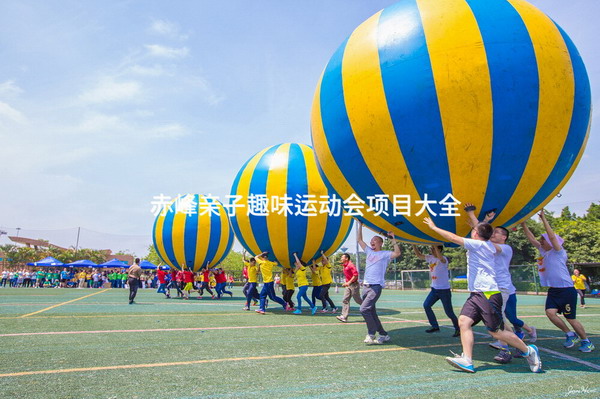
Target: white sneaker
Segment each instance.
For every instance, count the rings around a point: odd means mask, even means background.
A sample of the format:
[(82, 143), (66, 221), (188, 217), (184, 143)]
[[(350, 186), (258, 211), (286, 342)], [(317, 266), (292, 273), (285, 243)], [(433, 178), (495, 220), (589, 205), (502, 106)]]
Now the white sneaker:
[(366, 335), (366, 337), (364, 341), (363, 342), (367, 344), (376, 344), (377, 342), (374, 335)]
[(529, 365), (532, 372), (537, 373), (541, 373), (542, 371), (542, 364), (541, 360), (539, 356), (538, 348), (534, 345), (528, 345), (529, 352), (525, 357)]
[(380, 335), (378, 338), (376, 343), (379, 344), (383, 344), (385, 342), (390, 341), (390, 339), (391, 339), (389, 335)]
[(464, 356), (464, 354), (458, 355), (453, 356), (455, 357), (446, 357), (447, 362), (454, 367), (463, 371), (471, 373), (475, 373), (475, 370), (472, 361)]
[(529, 335), (529, 342), (534, 343), (537, 339), (537, 332), (535, 327), (531, 326), (532, 331)]
[(498, 340), (487, 344), (491, 347), (495, 349), (499, 350), (503, 349), (503, 345)]

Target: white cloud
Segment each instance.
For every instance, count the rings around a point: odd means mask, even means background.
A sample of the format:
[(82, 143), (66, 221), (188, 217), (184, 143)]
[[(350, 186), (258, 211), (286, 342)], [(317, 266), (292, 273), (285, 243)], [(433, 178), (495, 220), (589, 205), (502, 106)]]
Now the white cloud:
[(166, 73), (163, 67), (159, 65), (155, 65), (150, 67), (142, 66), (137, 64), (130, 67), (129, 70), (130, 72), (138, 75), (156, 77), (165, 75)]
[(12, 96), (21, 94), (23, 91), (20, 87), (16, 85), (14, 81), (10, 80), (0, 83), (0, 96)]
[(181, 58), (186, 56), (189, 54), (189, 50), (187, 47), (177, 48), (169, 47), (161, 45), (155, 44), (150, 45), (145, 45), (146, 48), (151, 56), (161, 57), (166, 58)]
[(172, 22), (164, 20), (159, 19), (152, 22), (150, 29), (151, 32), (160, 35), (168, 37), (183, 40), (187, 40), (188, 36), (180, 33), (180, 29), (178, 25)]
[(226, 98), (223, 95), (216, 93), (214, 89), (212, 88), (210, 84), (205, 78), (199, 76), (195, 76), (188, 79), (189, 84), (199, 89), (205, 96), (205, 100), (211, 105), (217, 105), (222, 102)]
[(24, 115), (19, 111), (8, 104), (0, 101), (0, 121), (3, 119), (13, 122), (20, 123), (25, 123), (26, 119)]
[(187, 129), (183, 126), (176, 123), (160, 126), (153, 129), (149, 132), (149, 136), (153, 138), (160, 139), (176, 139), (187, 136), (189, 133)]
[(98, 114), (93, 114), (85, 118), (79, 126), (79, 130), (86, 132), (109, 131), (120, 130), (126, 127), (125, 124), (119, 117), (112, 115), (101, 114), (97, 113)]
[(104, 78), (99, 81), (95, 87), (83, 93), (79, 96), (80, 100), (89, 103), (101, 103), (131, 100), (137, 98), (142, 92), (140, 84), (135, 81), (117, 82), (110, 78)]

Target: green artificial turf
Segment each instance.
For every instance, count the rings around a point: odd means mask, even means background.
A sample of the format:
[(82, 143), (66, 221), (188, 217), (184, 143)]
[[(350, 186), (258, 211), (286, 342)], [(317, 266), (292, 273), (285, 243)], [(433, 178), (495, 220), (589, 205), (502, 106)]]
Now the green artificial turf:
[[(483, 398), (596, 398), (600, 397), (600, 370), (560, 356), (566, 354), (598, 366), (600, 362), (600, 299), (588, 299), (588, 309), (578, 309), (578, 317), (599, 349), (587, 354), (562, 347), (562, 334), (544, 317), (544, 296), (519, 296), (519, 314), (525, 322), (538, 328), (538, 346), (558, 353), (541, 352), (545, 373), (532, 374), (524, 359), (514, 359), (509, 365), (498, 365), (492, 359), (496, 352), (487, 346), (488, 338), (477, 335), (474, 358), (477, 374), (468, 374), (452, 369), (443, 358), (452, 352), (461, 352), (459, 339), (451, 337), (452, 327), (432, 335), (423, 333), (428, 326), (422, 305), (428, 291), (385, 291), (378, 303), (379, 314), (392, 339), (384, 345), (368, 346), (363, 343), (366, 329), (355, 303), (348, 324), (339, 323), (332, 314), (292, 315), (273, 303), (265, 316), (242, 310), (241, 288), (235, 287), (234, 298), (193, 300), (167, 299), (151, 290), (140, 290), (135, 305), (127, 305), (127, 290), (61, 289), (0, 289), (0, 398), (304, 398)], [(457, 315), (466, 297), (465, 293), (453, 293), (453, 302)], [(443, 326), (451, 327), (439, 303), (434, 309)], [(341, 307), (341, 292), (331, 297)], [(7, 375), (7, 374), (47, 371), (43, 374)], [(484, 333), (484, 327), (477, 326), (474, 331)]]

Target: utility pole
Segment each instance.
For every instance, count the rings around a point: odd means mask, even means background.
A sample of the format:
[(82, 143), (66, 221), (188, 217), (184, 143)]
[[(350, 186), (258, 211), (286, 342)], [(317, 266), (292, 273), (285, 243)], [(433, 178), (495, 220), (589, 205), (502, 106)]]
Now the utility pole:
[(77, 236), (75, 250), (75, 258), (77, 255), (79, 242), (80, 234), (80, 227), (78, 227), (78, 231)]
[(21, 228), (19, 227), (16, 228), (17, 232), (17, 235), (15, 236), (19, 237), (19, 235)]

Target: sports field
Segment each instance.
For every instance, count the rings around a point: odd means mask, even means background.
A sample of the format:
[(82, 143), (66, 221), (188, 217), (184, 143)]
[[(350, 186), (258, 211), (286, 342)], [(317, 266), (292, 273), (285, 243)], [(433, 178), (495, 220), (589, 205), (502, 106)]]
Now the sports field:
[[(421, 305), (427, 293), (385, 290), (378, 303), (379, 312), (393, 340), (385, 344), (368, 346), (362, 343), (367, 330), (354, 304), (348, 324), (339, 323), (331, 314), (294, 315), (272, 305), (265, 316), (243, 310), (241, 288), (235, 287), (233, 299), (169, 300), (151, 290), (140, 290), (135, 305), (128, 305), (126, 289), (0, 289), (0, 398), (314, 398), (398, 398), (403, 397), (452, 398), (600, 398), (600, 299), (589, 299), (587, 309), (578, 308), (578, 316), (598, 348), (592, 354), (562, 347), (563, 336), (543, 315), (545, 296), (519, 296), (518, 313), (529, 324), (538, 327), (539, 342), (545, 373), (531, 374), (525, 359), (515, 359), (508, 365), (497, 365), (492, 359), (496, 352), (488, 347), (483, 327), (475, 327), (477, 343), (474, 356), (477, 373), (469, 374), (453, 369), (443, 360), (452, 351), (461, 353), (459, 339), (450, 337), (454, 329), (446, 328), (434, 335), (424, 334), (427, 324)], [(453, 299), (457, 314), (467, 294), (455, 293)], [(434, 309), (445, 327), (449, 324), (438, 302)], [(341, 306), (341, 293), (331, 296)]]

